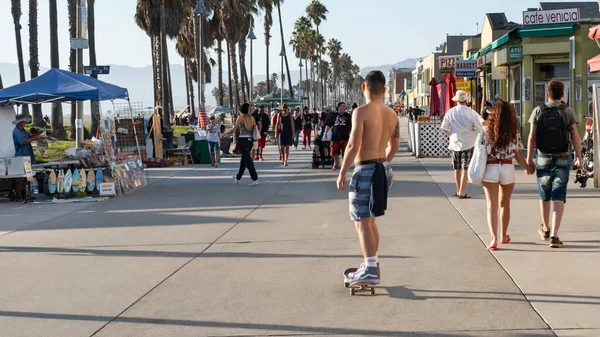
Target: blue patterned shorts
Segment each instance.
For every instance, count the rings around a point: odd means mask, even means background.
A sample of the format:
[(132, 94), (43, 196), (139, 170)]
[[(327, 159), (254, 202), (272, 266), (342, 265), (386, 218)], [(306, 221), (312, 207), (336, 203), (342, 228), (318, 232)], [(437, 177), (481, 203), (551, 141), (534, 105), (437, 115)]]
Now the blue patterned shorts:
[(383, 216), (387, 207), (387, 195), (393, 183), (393, 173), (390, 164), (384, 161), (373, 162), (368, 161), (356, 166), (348, 187), (349, 195), (349, 206), (350, 216), (352, 220), (356, 221), (368, 219), (375, 217)]
[(559, 155), (553, 155), (543, 154), (538, 152), (536, 167), (536, 173), (540, 198), (543, 201), (562, 201), (566, 203), (567, 191), (567, 185), (569, 181), (569, 177), (572, 166), (572, 161), (569, 156)]

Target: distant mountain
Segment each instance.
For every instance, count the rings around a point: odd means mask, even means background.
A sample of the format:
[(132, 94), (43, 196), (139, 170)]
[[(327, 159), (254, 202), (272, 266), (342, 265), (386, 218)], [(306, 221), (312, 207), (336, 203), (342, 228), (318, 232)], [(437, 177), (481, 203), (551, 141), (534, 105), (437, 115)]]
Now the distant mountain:
[[(152, 106), (154, 98), (152, 84), (153, 79), (151, 66), (137, 68), (121, 65), (111, 65), (110, 75), (99, 75), (99, 78), (104, 81), (127, 88), (132, 102), (141, 102), (144, 107)], [(173, 85), (173, 98), (175, 107), (182, 107), (188, 104), (185, 94), (185, 78), (183, 66), (174, 63), (171, 67), (171, 78)], [(0, 72), (5, 88), (19, 83), (18, 65), (11, 63), (0, 63)], [(364, 76), (370, 71), (375, 69), (383, 71), (387, 76), (387, 72), (394, 67), (399, 68), (415, 68), (415, 62), (419, 59), (408, 59), (397, 63), (373, 67), (362, 68), (360, 73)], [(206, 85), (206, 104), (208, 108), (216, 105), (216, 101), (211, 93), (217, 83), (210, 83)], [(299, 79), (299, 71), (291, 71), (292, 83), (297, 83)], [(102, 111), (112, 110), (112, 104), (105, 101), (102, 105)], [(266, 80), (266, 76), (264, 75), (255, 75), (254, 83)], [(42, 106), (45, 114), (50, 114), (50, 105), (46, 104)], [(41, 66), (40, 73), (46, 72), (49, 69)], [(89, 104), (84, 104), (86, 114), (89, 110)], [(217, 73), (213, 72), (213, 82), (216, 82)], [(26, 70), (27, 78), (30, 71)], [(279, 73), (279, 69), (272, 69), (275, 71)], [(65, 114), (70, 112), (65, 108)], [(227, 78), (226, 72), (223, 78)], [(303, 70), (303, 79), (305, 73)]]
[(373, 70), (378, 70), (382, 71), (387, 77), (387, 72), (393, 68), (406, 68), (415, 69), (415, 65), (417, 61), (421, 59), (422, 58), (410, 58), (405, 60), (398, 62), (394, 64), (390, 64), (378, 66), (374, 66), (366, 67), (361, 69), (361, 75), (364, 76), (369, 72)]

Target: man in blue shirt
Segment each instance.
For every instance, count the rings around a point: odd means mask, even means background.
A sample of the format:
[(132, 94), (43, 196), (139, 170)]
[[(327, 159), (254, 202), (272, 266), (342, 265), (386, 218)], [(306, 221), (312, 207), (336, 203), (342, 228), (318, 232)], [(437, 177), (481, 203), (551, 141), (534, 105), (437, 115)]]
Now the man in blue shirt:
[(31, 136), (24, 128), (26, 123), (30, 122), (30, 118), (28, 116), (18, 115), (13, 122), (14, 125), (16, 125), (13, 131), (13, 141), (15, 149), (15, 156), (27, 156), (31, 158), (31, 163), (34, 164), (35, 163), (35, 159), (31, 143), (40, 139), (42, 135), (37, 135)]

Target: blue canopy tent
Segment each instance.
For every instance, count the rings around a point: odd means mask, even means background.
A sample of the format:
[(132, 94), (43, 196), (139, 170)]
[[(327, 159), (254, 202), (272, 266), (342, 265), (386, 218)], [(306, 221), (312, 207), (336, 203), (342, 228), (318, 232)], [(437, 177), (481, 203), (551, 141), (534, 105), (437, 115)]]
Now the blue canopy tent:
[(0, 104), (8, 103), (25, 104), (36, 104), (52, 102), (58, 102), (88, 100), (104, 101), (107, 100), (124, 99), (129, 100), (127, 89), (123, 88), (80, 74), (54, 68), (39, 76), (31, 80), (0, 90)]

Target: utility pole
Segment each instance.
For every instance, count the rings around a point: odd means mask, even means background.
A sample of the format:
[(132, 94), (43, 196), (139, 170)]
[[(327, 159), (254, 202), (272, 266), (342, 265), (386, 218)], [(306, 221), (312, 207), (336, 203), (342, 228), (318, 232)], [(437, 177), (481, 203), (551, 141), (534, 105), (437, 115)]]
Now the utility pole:
[[(83, 148), (83, 138), (84, 134), (83, 129), (83, 101), (79, 100), (76, 104), (76, 116), (75, 121), (76, 139), (76, 148)], [(82, 35), (83, 29), (82, 25), (83, 21), (82, 15), (83, 15), (82, 5), (82, 1), (86, 0), (76, 0), (76, 22), (77, 20), (76, 29), (76, 39), (82, 39)], [(83, 50), (80, 45), (76, 50), (76, 71), (79, 75), (83, 73)]]

